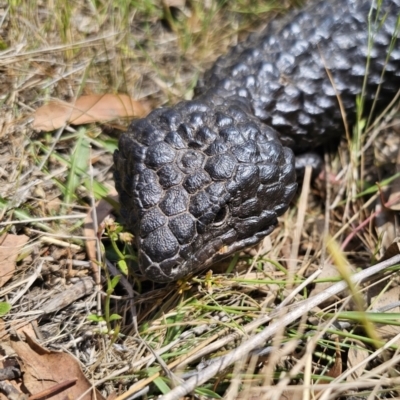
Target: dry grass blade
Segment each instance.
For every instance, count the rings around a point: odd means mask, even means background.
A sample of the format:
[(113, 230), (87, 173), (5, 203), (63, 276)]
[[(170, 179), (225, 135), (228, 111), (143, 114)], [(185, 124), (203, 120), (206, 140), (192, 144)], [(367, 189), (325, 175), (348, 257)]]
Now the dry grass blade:
[(306, 211), (308, 204), (308, 196), (310, 188), (312, 172), (311, 166), (307, 166), (305, 170), (299, 203), (299, 209), (294, 233), (294, 237), (291, 250), (290, 259), (288, 265), (289, 273), (288, 280), (290, 286), (290, 282), (294, 277), (297, 271), (296, 266), (297, 268), (298, 253), (300, 245), (301, 233), (304, 228), (304, 222)]

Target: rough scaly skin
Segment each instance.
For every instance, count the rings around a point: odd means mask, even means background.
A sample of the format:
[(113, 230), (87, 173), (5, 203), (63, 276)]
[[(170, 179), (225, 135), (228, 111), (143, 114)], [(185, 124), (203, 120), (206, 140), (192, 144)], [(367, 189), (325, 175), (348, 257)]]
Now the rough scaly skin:
[(150, 279), (161, 283), (176, 280), (207, 266), (247, 246), (255, 244), (275, 228), (278, 217), (286, 211), (297, 187), (294, 166), (294, 155), (340, 137), (343, 133), (343, 121), (337, 98), (341, 99), (349, 122), (354, 121), (356, 98), (361, 92), (366, 74), (364, 98), (367, 104), (376, 99), (378, 108), (387, 105), (400, 87), (400, 47), (398, 42), (391, 46), (400, 8), (400, 0), (384, 0), (380, 10), (371, 13), (371, 21), (379, 20), (382, 24), (367, 24), (372, 2), (364, 0), (326, 0), (313, 3), (303, 10), (290, 12), (285, 18), (274, 21), (259, 35), (253, 35), (219, 59), (198, 85), (195, 100), (182, 102), (171, 108), (159, 108), (143, 119), (133, 121), (128, 130), (121, 138), (114, 156), (116, 186), (120, 196), (121, 211), (127, 226), (135, 234), (141, 270)]

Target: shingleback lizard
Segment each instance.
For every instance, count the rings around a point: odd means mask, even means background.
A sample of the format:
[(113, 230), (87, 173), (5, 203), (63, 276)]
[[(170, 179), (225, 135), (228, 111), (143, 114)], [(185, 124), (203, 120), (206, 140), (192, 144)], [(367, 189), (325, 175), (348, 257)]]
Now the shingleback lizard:
[(181, 102), (175, 106), (156, 109), (145, 118), (133, 121), (128, 130), (119, 140), (119, 149), (114, 153), (116, 187), (119, 193), (122, 215), (129, 230), (135, 234), (141, 272), (154, 281), (165, 282), (176, 280), (207, 266), (245, 247), (256, 244), (276, 227), (278, 217), (286, 211), (296, 191), (295, 156), (340, 137), (344, 133), (343, 120), (338, 98), (346, 111), (347, 121), (351, 124), (355, 117), (356, 97), (362, 93), (366, 105), (376, 100), (376, 107), (383, 107), (391, 101), (400, 87), (400, 45), (397, 41), (400, 0), (384, 0), (373, 5), (367, 0), (325, 0), (313, 2), (303, 9), (291, 11), (284, 17), (272, 21), (261, 34), (254, 34), (219, 59), (198, 84), (194, 100)]

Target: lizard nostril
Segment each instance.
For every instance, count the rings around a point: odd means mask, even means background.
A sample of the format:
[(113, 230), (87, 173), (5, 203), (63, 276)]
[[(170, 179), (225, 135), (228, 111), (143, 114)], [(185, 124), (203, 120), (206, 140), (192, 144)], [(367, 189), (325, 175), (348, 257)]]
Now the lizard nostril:
[(225, 205), (218, 211), (214, 219), (213, 224), (214, 227), (218, 227), (222, 225), (226, 221), (229, 211), (229, 209), (227, 205)]

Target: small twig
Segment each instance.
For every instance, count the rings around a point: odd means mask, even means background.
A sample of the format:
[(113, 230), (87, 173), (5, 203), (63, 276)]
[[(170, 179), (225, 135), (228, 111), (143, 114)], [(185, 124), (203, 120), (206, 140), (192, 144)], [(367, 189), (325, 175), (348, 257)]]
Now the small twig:
[(6, 226), (10, 225), (23, 224), (39, 222), (52, 221), (58, 220), (77, 219), (81, 219), (86, 217), (86, 214), (73, 214), (69, 215), (55, 216), (50, 217), (34, 218), (25, 219), (21, 220), (15, 220), (3, 222), (0, 222), (0, 226)]
[(93, 240), (97, 239), (96, 237), (92, 236), (69, 235), (57, 233), (49, 233), (47, 232), (45, 233), (39, 230), (33, 228), (29, 228), (29, 233), (35, 233), (40, 236), (44, 235), (47, 237), (52, 237), (60, 239), (82, 240)]
[(81, 250), (82, 247), (78, 245), (60, 240), (53, 237), (46, 236), (42, 236), (40, 239), (40, 242), (43, 242), (49, 244), (53, 244), (60, 247), (69, 248), (76, 250)]
[(289, 274), (288, 279), (288, 289), (293, 285), (293, 279), (296, 272), (296, 268), (298, 260), (298, 253), (300, 245), (301, 238), (303, 231), (305, 216), (308, 205), (308, 198), (310, 187), (312, 171), (312, 167), (308, 164), (305, 169), (302, 188), (299, 203), (297, 216), (291, 249), (290, 258), (288, 265)]
[(75, 379), (68, 380), (55, 385), (40, 392), (34, 395), (30, 396), (28, 400), (39, 400), (51, 397), (59, 393), (72, 386), (77, 382), (78, 378), (73, 378)]

